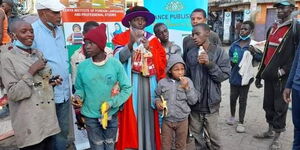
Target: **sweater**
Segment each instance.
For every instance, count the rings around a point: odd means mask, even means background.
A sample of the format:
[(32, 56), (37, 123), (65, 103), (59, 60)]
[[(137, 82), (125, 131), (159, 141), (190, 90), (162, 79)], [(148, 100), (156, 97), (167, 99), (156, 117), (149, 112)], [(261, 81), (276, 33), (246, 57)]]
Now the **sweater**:
[[(84, 116), (91, 118), (101, 118), (102, 116), (100, 113), (100, 107), (103, 102), (108, 102), (110, 109), (108, 113), (110, 117), (118, 111), (120, 106), (127, 100), (130, 95), (132, 90), (129, 78), (128, 78), (122, 65), (119, 61), (114, 58), (110, 57), (105, 64), (101, 66), (97, 66), (97, 65), (93, 63), (92, 58), (87, 59), (78, 65), (77, 76), (76, 75), (75, 88), (76, 90), (75, 95), (78, 95), (83, 101), (83, 105), (81, 111)], [(116, 82), (119, 82), (120, 92), (117, 96), (111, 97), (111, 93), (112, 89)]]

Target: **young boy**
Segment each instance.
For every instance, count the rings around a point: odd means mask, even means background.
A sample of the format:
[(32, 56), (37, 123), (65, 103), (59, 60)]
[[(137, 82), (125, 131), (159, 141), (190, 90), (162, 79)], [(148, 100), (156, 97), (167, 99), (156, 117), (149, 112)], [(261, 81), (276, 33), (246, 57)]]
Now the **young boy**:
[[(180, 150), (184, 150), (186, 147), (186, 142), (188, 130), (188, 116), (190, 112), (190, 108), (189, 105), (193, 105), (197, 102), (198, 98), (196, 91), (192, 82), (188, 77), (184, 77), (185, 71), (185, 64), (182, 59), (180, 55), (171, 55), (168, 62), (167, 69), (167, 77), (159, 81), (156, 91), (158, 98), (156, 98), (156, 106), (158, 110), (163, 111), (164, 116), (162, 126), (162, 150), (170, 150), (172, 146), (172, 142), (174, 137), (174, 132), (176, 137), (175, 141), (175, 145), (176, 149)], [(165, 107), (163, 103), (164, 99), (167, 102)]]
[(194, 41), (198, 48), (194, 48), (189, 51), (187, 55), (187, 60), (186, 64), (187, 68), (187, 76), (190, 77), (194, 84), (196, 90), (200, 93), (199, 98), (196, 104), (191, 107), (191, 111), (189, 123), (189, 130), (195, 139), (196, 149), (201, 149), (201, 145), (203, 137), (203, 129), (209, 134), (208, 139), (207, 146), (211, 149), (220, 149), (221, 145), (220, 140), (218, 134), (218, 130), (217, 126), (218, 122), (219, 110), (221, 99), (221, 83), (230, 77), (230, 69), (231, 69), (229, 57), (226, 51), (222, 50), (222, 47), (212, 44), (208, 39), (210, 33), (210, 29), (208, 25), (203, 23), (201, 23), (194, 26), (192, 32), (192, 36)]
[[(119, 107), (126, 101), (131, 93), (132, 88), (131, 87), (130, 82), (121, 63), (113, 57), (108, 57), (104, 51), (107, 39), (106, 34), (106, 25), (102, 24), (98, 27), (91, 30), (86, 34), (84, 40), (86, 53), (91, 57), (79, 64), (75, 85), (76, 92), (75, 93), (75, 100), (77, 101), (82, 100), (83, 104), (81, 112), (85, 119), (87, 134), (88, 132), (88, 137), (92, 150), (101, 149), (114, 150), (115, 141), (118, 127), (117, 111), (119, 111)], [(110, 95), (113, 87), (118, 81), (120, 88), (120, 93), (114, 96)], [(107, 129), (103, 122), (106, 112), (108, 112), (108, 120)], [(104, 112), (100, 112), (100, 106), (106, 105), (107, 103), (108, 110)]]
[[(194, 27), (196, 25), (200, 23), (205, 23), (206, 25), (207, 19), (206, 12), (205, 10), (200, 8), (197, 8), (193, 10), (190, 16), (191, 25)], [(183, 60), (186, 62), (188, 51), (192, 49), (193, 48), (198, 47), (196, 43), (194, 41), (192, 35), (187, 35), (183, 40)], [(210, 43), (214, 45), (222, 46), (222, 43), (217, 33), (212, 31), (210, 31), (208, 38)]]
[(154, 30), (153, 28), (156, 37), (160, 40), (160, 42), (164, 48), (166, 52), (167, 60), (168, 60), (171, 55), (180, 55), (181, 57), (181, 49), (178, 45), (173, 42), (169, 41), (169, 31), (167, 27), (164, 23), (158, 23), (154, 25)]
[[(78, 64), (85, 60), (86, 59), (86, 55), (83, 47), (82, 45), (79, 49), (77, 49), (71, 57), (72, 76), (73, 85), (74, 83), (75, 85), (75, 81), (77, 72), (77, 68)], [(93, 21), (90, 21), (86, 22), (83, 26), (83, 30), (82, 34), (84, 35), (90, 30), (95, 28), (99, 26), (99, 24), (97, 22)]]
[(53, 136), (57, 134), (61, 131), (59, 127), (56, 114), (53, 90), (53, 86), (61, 84), (62, 79), (58, 77), (56, 78), (51, 78), (51, 70), (40, 51), (31, 48), (34, 38), (32, 26), (30, 24), (23, 21), (17, 21), (12, 25), (12, 29), (14, 41), (14, 45), (13, 49), (1, 55), (3, 82), (7, 92), (12, 125), (14, 131), (17, 146), (22, 150), (32, 150), (34, 149), (53, 150)]
[(253, 56), (251, 54), (250, 49), (251, 35), (254, 29), (254, 23), (250, 21), (246, 21), (241, 24), (239, 35), (239, 39), (232, 44), (229, 50), (229, 55), (231, 62), (232, 69), (231, 70), (231, 75), (229, 79), (230, 85), (230, 107), (231, 115), (229, 119), (227, 120), (227, 124), (231, 125), (235, 125), (235, 118), (236, 102), (239, 97), (239, 122), (235, 130), (239, 133), (245, 133), (244, 119), (246, 111), (248, 91), (249, 91), (250, 85), (253, 81), (254, 75), (254, 71), (252, 63)]

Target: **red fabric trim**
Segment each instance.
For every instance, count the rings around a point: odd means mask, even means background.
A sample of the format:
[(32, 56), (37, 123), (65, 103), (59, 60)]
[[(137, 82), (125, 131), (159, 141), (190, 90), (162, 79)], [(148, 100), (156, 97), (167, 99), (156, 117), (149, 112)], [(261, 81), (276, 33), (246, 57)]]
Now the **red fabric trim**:
[(119, 150), (123, 150), (126, 148), (138, 149), (138, 133), (137, 120), (134, 111), (132, 101), (132, 96), (130, 96), (128, 100), (125, 102), (123, 110), (118, 112), (119, 128), (119, 133), (118, 140), (116, 144), (116, 149)]

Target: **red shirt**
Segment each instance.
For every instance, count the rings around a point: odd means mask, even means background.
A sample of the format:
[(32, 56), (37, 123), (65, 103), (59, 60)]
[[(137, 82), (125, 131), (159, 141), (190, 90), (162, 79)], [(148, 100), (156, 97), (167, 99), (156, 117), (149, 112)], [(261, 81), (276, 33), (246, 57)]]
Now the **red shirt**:
[(268, 65), (271, 60), (277, 49), (277, 48), (283, 39), (288, 30), (290, 26), (290, 25), (281, 26), (281, 27), (276, 24), (272, 27), (272, 28), (269, 35), (269, 41), (267, 50), (266, 55), (264, 61), (264, 65)]

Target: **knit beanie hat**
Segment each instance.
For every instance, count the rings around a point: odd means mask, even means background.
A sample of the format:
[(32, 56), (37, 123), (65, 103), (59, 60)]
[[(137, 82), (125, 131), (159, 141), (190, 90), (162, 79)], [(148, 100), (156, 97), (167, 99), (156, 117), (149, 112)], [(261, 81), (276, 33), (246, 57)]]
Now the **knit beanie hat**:
[(102, 23), (103, 24), (99, 24), (101, 25), (97, 27), (93, 29), (92, 29), (85, 34), (84, 36), (84, 40), (89, 40), (94, 43), (102, 50), (104, 50), (104, 49), (106, 45), (107, 40), (106, 31), (106, 25)]

